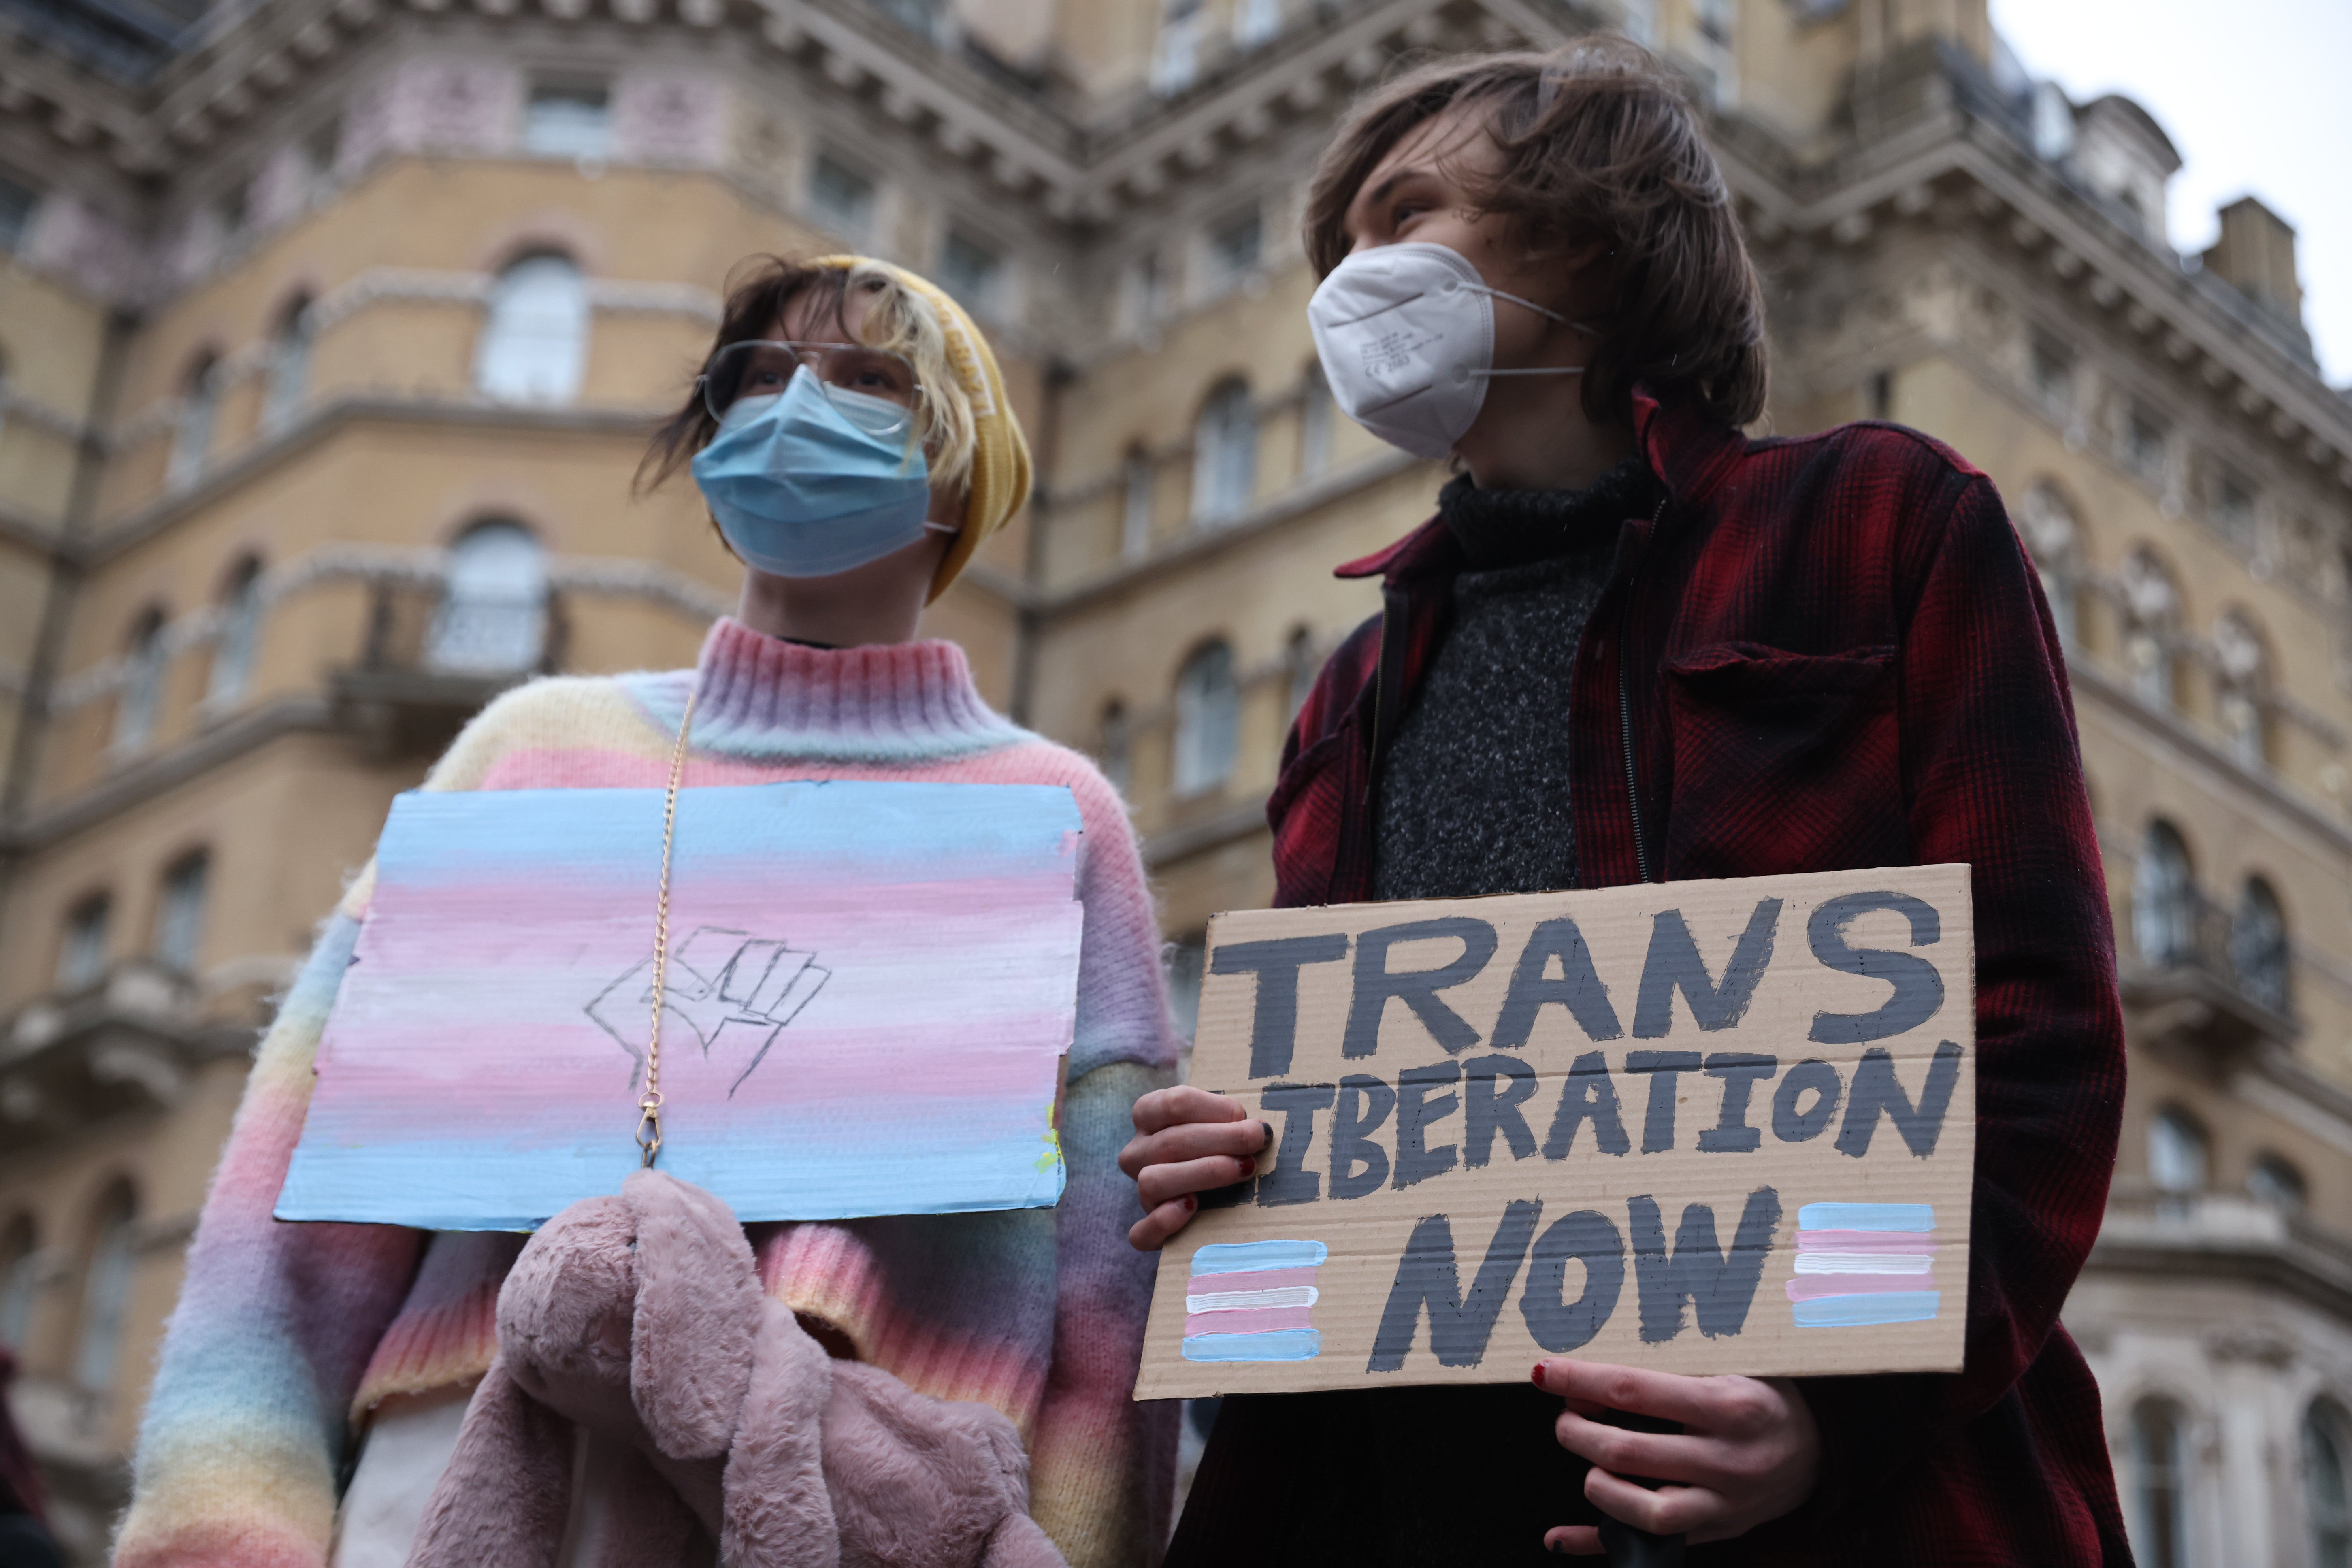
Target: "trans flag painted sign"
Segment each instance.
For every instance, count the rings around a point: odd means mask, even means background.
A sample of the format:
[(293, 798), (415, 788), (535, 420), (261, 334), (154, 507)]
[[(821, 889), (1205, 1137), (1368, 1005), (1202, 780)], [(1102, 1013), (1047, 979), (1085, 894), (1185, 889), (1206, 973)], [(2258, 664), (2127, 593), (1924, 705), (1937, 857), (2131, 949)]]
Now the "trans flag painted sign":
[(1191, 1081), (1240, 1100), (1276, 1134), (1251, 1180), (1214, 1193), (1162, 1253), (1137, 1390), (1139, 1398), (1522, 1379), (1537, 1358), (1567, 1353), (1678, 1373), (1769, 1375), (1958, 1369), (1962, 1361), (1975, 1125), (1974, 968), (1969, 868), (1948, 865), (1219, 915), (1210, 929)]
[[(1054, 1119), (1063, 1058), (1073, 1038), (1082, 908), (1073, 897), (1081, 817), (1066, 788), (838, 781), (693, 788), (679, 795), (659, 1085), (666, 1100), (661, 1168), (717, 1193), (745, 1222), (1052, 1206), (1065, 1183)], [(664, 794), (649, 788), (412, 793), (397, 798), (379, 847), (372, 900), (324, 1032), (308, 1117), (276, 1210), (278, 1218), (383, 1222), (439, 1229), (529, 1229), (580, 1197), (614, 1193), (640, 1160), (634, 1137), (646, 1061)]]

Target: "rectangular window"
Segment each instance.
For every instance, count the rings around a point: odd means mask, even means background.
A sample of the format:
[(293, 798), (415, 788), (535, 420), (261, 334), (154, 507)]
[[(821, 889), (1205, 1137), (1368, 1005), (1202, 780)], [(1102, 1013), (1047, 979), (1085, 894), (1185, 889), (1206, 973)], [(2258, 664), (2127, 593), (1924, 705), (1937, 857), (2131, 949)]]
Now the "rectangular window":
[(911, 31), (935, 41), (941, 39), (944, 30), (944, 8), (940, 0), (879, 0), (879, 7), (883, 13)]
[(1283, 23), (1281, 0), (1236, 0), (1234, 30), (1235, 43), (1243, 49), (1253, 49), (1271, 40), (1281, 33)]
[(2164, 479), (2169, 430), (2163, 420), (2144, 406), (2135, 405), (2127, 415), (2125, 431), (2124, 456), (2126, 466), (2144, 481), (2160, 486)]
[(213, 213), (221, 237), (226, 240), (236, 238), (246, 228), (248, 216), (248, 181), (240, 179), (213, 204)]
[(1234, 287), (1258, 268), (1263, 255), (1263, 224), (1261, 215), (1255, 209), (1212, 231), (1209, 237), (1208, 248), (1213, 292), (1222, 292)]
[(2256, 492), (2252, 483), (2231, 469), (2221, 468), (2215, 475), (2212, 492), (2212, 521), (2218, 530), (2235, 542), (2250, 546), (2253, 541), (2256, 519)]
[(85, 900), (68, 915), (56, 980), (58, 990), (70, 993), (89, 987), (103, 975), (109, 959), (110, 901), (103, 893)]
[(208, 879), (208, 857), (201, 851), (182, 858), (166, 875), (157, 915), (154, 937), (154, 958), (164, 966), (182, 974), (193, 973), (199, 959)]
[(874, 181), (825, 154), (820, 154), (814, 163), (809, 179), (807, 206), (815, 218), (845, 239), (859, 241), (865, 237), (872, 218), (876, 192)]
[(1159, 252), (1148, 252), (1129, 264), (1125, 279), (1124, 298), (1125, 327), (1130, 335), (1152, 329), (1167, 313), (1169, 290), (1167, 269)]
[(11, 181), (0, 178), (0, 253), (13, 254), (20, 248), (29, 230), (32, 216), (37, 199), (34, 192)]
[(2074, 358), (2070, 350), (2051, 339), (2037, 335), (2032, 344), (2030, 372), (2033, 392), (2044, 410), (2052, 418), (2063, 422), (2072, 418), (2074, 384)]
[(1123, 505), (1121, 523), (1121, 552), (1124, 558), (1136, 561), (1150, 552), (1155, 500), (1156, 466), (1150, 455), (1139, 447), (1129, 453), (1123, 475)]
[(521, 147), (525, 153), (541, 156), (601, 159), (609, 155), (611, 118), (608, 89), (601, 85), (566, 84), (539, 84), (532, 87), (526, 111)]
[(1875, 420), (1890, 420), (1893, 416), (1894, 395), (1894, 380), (1891, 371), (1880, 370), (1870, 375), (1866, 390), (1867, 417)]
[(1152, 90), (1163, 96), (1178, 94), (1192, 85), (1199, 74), (1202, 37), (1206, 13), (1204, 0), (1167, 0), (1149, 77)]
[(315, 199), (333, 187), (340, 155), (342, 127), (341, 119), (329, 120), (310, 132), (301, 142), (302, 159), (308, 176), (309, 194)]
[(993, 313), (999, 302), (1003, 265), (1002, 258), (992, 251), (951, 229), (942, 247), (938, 281), (953, 297), (977, 316), (986, 317)]
[(1321, 477), (1330, 468), (1335, 405), (1320, 364), (1308, 366), (1303, 379), (1300, 410), (1300, 469), (1302, 478), (1311, 480)]

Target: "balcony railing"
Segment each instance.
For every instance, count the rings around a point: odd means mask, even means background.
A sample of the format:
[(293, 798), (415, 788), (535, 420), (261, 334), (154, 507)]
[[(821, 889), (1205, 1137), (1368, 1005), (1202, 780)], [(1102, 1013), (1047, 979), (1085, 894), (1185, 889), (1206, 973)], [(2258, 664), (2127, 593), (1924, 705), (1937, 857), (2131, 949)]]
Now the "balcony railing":
[(454, 595), (438, 578), (385, 575), (370, 578), (367, 629), (359, 661), (335, 673), (331, 694), (339, 719), (393, 754), (432, 754), (443, 748), (467, 719), (497, 693), (530, 677), (560, 668), (569, 634), (562, 595), (551, 592), (530, 598), (499, 599)]
[(2126, 999), (2150, 1007), (2184, 1004), (2168, 1013), (2168, 1022), (2185, 1027), (2209, 1046), (2226, 1048), (2289, 1042), (2300, 1032), (2291, 999), (2291, 950), (2284, 929), (2275, 918), (2247, 918), (2195, 889), (2187, 887), (2159, 900), (2135, 903), (2131, 930), (2139, 963), (2126, 966), (2122, 978)]
[(145, 959), (120, 963), (93, 984), (38, 998), (19, 1009), (0, 1037), (0, 1147), (25, 1149), (127, 1110), (169, 1109), (182, 1100), (197, 1068), (212, 1058), (247, 1051), (254, 1041), (256, 1018), (249, 1007), (239, 1010), (237, 998), (205, 995), (192, 980)]

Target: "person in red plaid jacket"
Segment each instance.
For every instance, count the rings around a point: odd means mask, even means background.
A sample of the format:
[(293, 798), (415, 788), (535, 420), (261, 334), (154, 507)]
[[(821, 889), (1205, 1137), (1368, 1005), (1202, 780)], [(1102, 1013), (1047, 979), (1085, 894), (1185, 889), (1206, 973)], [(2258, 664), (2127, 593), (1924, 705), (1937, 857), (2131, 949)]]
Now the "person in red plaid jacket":
[[(1407, 1388), (1224, 1399), (1171, 1551), (1171, 1564), (1515, 1564), (1550, 1551), (1599, 1553), (1601, 1517), (1690, 1540), (1692, 1563), (1806, 1565), (2128, 1563), (2095, 1380), (2057, 1317), (2099, 1226), (2116, 1145), (2125, 1064), (2110, 921), (2058, 639), (2039, 586), (1992, 483), (1946, 446), (1890, 424), (1851, 425), (1803, 438), (1749, 440), (1765, 393), (1761, 293), (1695, 115), (1648, 55), (1620, 41), (1433, 64), (1360, 103), (1318, 171), (1306, 228), (1322, 283), (1309, 312), (1335, 399), (1379, 436), (1459, 468), (1430, 523), (1340, 575), (1381, 579), (1384, 609), (1334, 654), (1299, 714), (1268, 809), (1283, 906), (1948, 862), (1971, 865), (1978, 948), (1978, 1140), (1964, 1372), (1777, 1380), (1685, 1377), (1551, 1358), (1528, 1386)], [(1124, 1163), (1146, 1209), (1130, 1239), (1155, 1249), (1191, 1218), (1202, 1193), (1246, 1178), (1271, 1133), (1236, 1101), (1183, 1086), (1143, 1097)]]

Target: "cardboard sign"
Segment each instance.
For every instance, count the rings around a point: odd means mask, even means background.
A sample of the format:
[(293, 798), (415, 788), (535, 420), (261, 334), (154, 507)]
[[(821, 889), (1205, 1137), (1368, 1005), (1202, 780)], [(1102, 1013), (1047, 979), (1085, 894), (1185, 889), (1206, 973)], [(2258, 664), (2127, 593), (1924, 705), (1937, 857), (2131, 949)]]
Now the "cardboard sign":
[[(1051, 1206), (1065, 1184), (1054, 1119), (1063, 1059), (1072, 1041), (1083, 909), (1074, 897), (1081, 816), (1065, 787), (830, 781), (687, 789), (678, 796), (659, 1083), (666, 1100), (661, 1168), (717, 1193), (746, 1222)], [(640, 1162), (634, 1140), (648, 1035), (664, 793), (656, 789), (558, 789), (402, 795), (380, 841), (374, 894), (320, 1042), (317, 1084), (276, 1212), (279, 1218), (387, 1222), (443, 1229), (529, 1229), (580, 1197), (614, 1193)]]
[(1688, 1374), (1958, 1371), (1962, 1361), (1974, 1125), (1972, 933), (1968, 867), (1948, 865), (1516, 896), (1222, 914), (1212, 921), (1191, 1081), (1243, 1100), (1277, 1133), (1254, 1180), (1214, 1195), (1162, 1254), (1136, 1397), (1524, 1380), (1535, 1360), (1559, 1352)]

